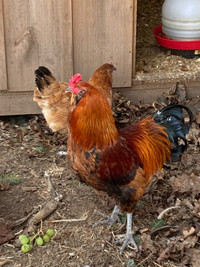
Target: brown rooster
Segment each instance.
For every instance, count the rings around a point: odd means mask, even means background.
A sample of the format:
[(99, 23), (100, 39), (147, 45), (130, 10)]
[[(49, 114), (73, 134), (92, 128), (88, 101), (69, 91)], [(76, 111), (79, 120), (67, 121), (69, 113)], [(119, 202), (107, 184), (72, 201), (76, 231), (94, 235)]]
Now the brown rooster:
[[(67, 91), (68, 83), (64, 82), (60, 82), (56, 80), (50, 71), (46, 67), (40, 66), (35, 72), (35, 81), (37, 86), (35, 87), (33, 100), (37, 102), (40, 107), (42, 108), (42, 112), (45, 118), (50, 129), (55, 132), (67, 133), (67, 127), (68, 115), (71, 108), (71, 104), (74, 99), (74, 95), (71, 91)], [(112, 73), (116, 68), (110, 63), (105, 63), (95, 71), (91, 78), (90, 77), (89, 83), (99, 89), (105, 96), (111, 105), (112, 101)]]
[[(192, 113), (187, 107), (179, 105), (169, 106), (149, 117), (139, 122), (119, 130), (116, 127), (110, 106), (104, 95), (96, 88), (90, 84), (81, 80), (81, 75), (77, 74), (71, 79), (69, 87), (72, 92), (77, 95), (72, 111), (69, 116), (68, 158), (70, 166), (78, 175), (82, 181), (91, 186), (97, 190), (103, 191), (116, 200), (116, 206), (109, 220), (103, 221), (113, 223), (117, 220), (119, 211), (127, 212), (127, 230), (125, 238), (121, 241), (123, 244), (120, 250), (120, 255), (128, 244), (132, 244), (136, 249), (137, 247), (132, 234), (132, 216), (134, 209), (136, 203), (143, 195), (147, 186), (151, 181), (153, 174), (163, 167), (163, 163), (169, 160), (176, 161), (180, 159), (181, 155), (187, 148), (187, 141), (185, 137), (189, 130), (192, 120)], [(182, 109), (186, 109), (190, 117), (190, 122), (186, 124), (183, 118)], [(184, 144), (179, 144), (179, 139), (182, 139)]]

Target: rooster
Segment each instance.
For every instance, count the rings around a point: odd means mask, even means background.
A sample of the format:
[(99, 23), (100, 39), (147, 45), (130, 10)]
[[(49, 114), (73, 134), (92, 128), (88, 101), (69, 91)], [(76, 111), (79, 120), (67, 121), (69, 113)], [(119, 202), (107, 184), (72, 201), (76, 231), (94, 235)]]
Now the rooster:
[[(116, 205), (109, 219), (103, 221), (112, 224), (118, 219), (119, 211), (127, 213), (127, 228), (125, 238), (119, 241), (123, 244), (120, 250), (120, 254), (122, 254), (126, 246), (130, 244), (137, 248), (132, 232), (132, 216), (136, 203), (143, 195), (154, 174), (163, 167), (163, 164), (168, 160), (176, 161), (180, 160), (181, 154), (187, 149), (187, 141), (185, 137), (189, 131), (193, 118), (191, 111), (187, 107), (180, 105), (176, 105), (168, 106), (154, 114), (153, 117), (148, 117), (134, 124), (119, 130), (116, 127), (110, 106), (105, 96), (96, 88), (90, 84), (81, 80), (81, 74), (76, 74), (70, 81), (69, 88), (72, 93), (77, 95), (69, 117), (68, 132), (68, 158), (70, 167), (79, 177), (82, 181), (96, 189), (105, 192), (111, 197), (115, 199)], [(190, 117), (190, 121), (185, 123), (183, 115), (183, 108), (187, 111)], [(183, 144), (179, 144), (179, 139), (183, 139)]]
[[(68, 83), (64, 82), (60, 82), (56, 80), (52, 74), (46, 67), (40, 66), (35, 72), (35, 81), (37, 86), (35, 87), (33, 100), (37, 102), (40, 107), (42, 108), (42, 112), (45, 118), (50, 129), (55, 132), (67, 133), (67, 127), (68, 115), (71, 108), (71, 104), (74, 99), (74, 95), (71, 91), (67, 91)], [(95, 71), (91, 78), (90, 77), (89, 83), (99, 89), (106, 97), (111, 106), (112, 100), (112, 72), (117, 69), (110, 63), (105, 63)]]

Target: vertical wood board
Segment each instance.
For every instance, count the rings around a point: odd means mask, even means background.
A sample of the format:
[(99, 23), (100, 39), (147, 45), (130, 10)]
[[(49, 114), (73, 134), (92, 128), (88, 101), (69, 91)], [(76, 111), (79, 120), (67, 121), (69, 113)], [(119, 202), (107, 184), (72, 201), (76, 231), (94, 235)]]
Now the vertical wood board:
[(0, 91), (2, 90), (6, 90), (7, 88), (7, 77), (6, 66), (5, 49), (4, 31), (3, 11), (3, 0), (0, 0)]
[(137, 0), (133, 0), (133, 43), (132, 41), (133, 47), (133, 55), (132, 70), (133, 77), (135, 76), (136, 68), (136, 45), (137, 29)]
[(6, 56), (8, 72), (8, 85), (9, 91), (31, 91), (34, 87), (34, 70), (40, 65), (48, 67), (54, 74), (57, 79), (62, 80), (68, 80), (71, 76), (73, 72), (72, 51), (72, 17), (71, 0), (4, 0), (4, 22), (5, 28)]
[(123, 0), (125, 1), (117, 0), (73, 0), (73, 32), (74, 54), (74, 72), (80, 72), (86, 80), (91, 76), (95, 69), (106, 62), (111, 62), (116, 66), (117, 70), (114, 74), (114, 87), (131, 87), (132, 77), (133, 44), (132, 46), (133, 38), (133, 0)]

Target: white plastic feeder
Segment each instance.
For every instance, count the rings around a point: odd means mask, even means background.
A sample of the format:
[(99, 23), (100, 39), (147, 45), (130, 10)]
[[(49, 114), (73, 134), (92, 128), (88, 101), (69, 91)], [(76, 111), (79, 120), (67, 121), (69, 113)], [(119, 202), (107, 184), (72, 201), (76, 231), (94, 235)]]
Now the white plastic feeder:
[(165, 1), (162, 7), (162, 30), (165, 35), (170, 39), (187, 41), (188, 40), (200, 40), (200, 0), (165, 0)]

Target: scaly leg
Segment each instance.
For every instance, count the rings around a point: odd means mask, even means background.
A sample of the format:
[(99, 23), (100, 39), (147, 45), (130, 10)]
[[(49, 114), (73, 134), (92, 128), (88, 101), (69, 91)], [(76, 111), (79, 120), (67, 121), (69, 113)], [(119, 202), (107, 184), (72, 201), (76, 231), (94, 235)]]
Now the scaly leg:
[(130, 244), (134, 246), (135, 250), (136, 249), (138, 248), (136, 243), (133, 237), (132, 230), (132, 213), (127, 213), (127, 226), (125, 238), (121, 239), (116, 241), (116, 243), (123, 243), (123, 244), (120, 250), (120, 254), (121, 256), (126, 246)]
[(100, 221), (99, 221), (94, 224), (93, 223), (93, 227), (98, 226), (96, 225), (101, 224), (108, 223), (111, 227), (116, 221), (119, 222), (120, 222), (120, 219), (118, 215), (120, 214), (120, 211), (117, 205), (115, 205), (115, 206), (111, 215), (112, 216), (107, 216), (101, 213), (100, 213), (103, 217), (107, 217), (107, 219)]

